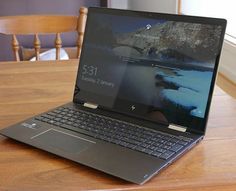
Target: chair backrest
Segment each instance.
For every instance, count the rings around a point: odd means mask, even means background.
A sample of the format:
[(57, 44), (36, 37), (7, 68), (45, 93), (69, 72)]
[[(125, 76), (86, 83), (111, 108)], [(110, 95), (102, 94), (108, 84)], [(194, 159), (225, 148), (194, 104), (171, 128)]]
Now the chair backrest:
[(60, 35), (60, 33), (66, 32), (77, 31), (78, 37), (76, 44), (77, 48), (77, 57), (81, 56), (80, 55), (83, 39), (84, 33), (87, 16), (87, 8), (81, 7), (79, 11), (79, 16), (73, 16), (51, 15), (37, 15), (15, 16), (8, 16), (0, 17), (0, 33), (7, 35), (12, 35), (12, 47), (15, 58), (16, 61), (20, 61), (19, 50), (19, 43), (17, 39), (17, 35), (34, 35), (34, 45), (36, 60), (39, 60), (40, 48), (41, 48), (41, 44), (38, 34), (56, 34), (55, 41), (56, 54), (55, 58), (58, 60), (60, 57), (60, 50), (62, 46), (62, 41)]

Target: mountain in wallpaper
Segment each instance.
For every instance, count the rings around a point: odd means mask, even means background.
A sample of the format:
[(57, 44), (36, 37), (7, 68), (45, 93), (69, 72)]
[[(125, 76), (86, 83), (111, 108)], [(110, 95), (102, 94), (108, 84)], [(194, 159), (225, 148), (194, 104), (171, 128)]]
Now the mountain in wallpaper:
[[(209, 25), (188, 23), (170, 21), (166, 21), (152, 26), (148, 29), (145, 27), (139, 29), (133, 32), (117, 34), (116, 39), (117, 45), (113, 44), (116, 46), (123, 45), (123, 53), (121, 48), (117, 51), (119, 54), (128, 55), (128, 53), (132, 53), (128, 56), (135, 57), (142, 57), (148, 59), (154, 59), (162, 61), (168, 60), (169, 61), (174, 60), (183, 61), (187, 61), (206, 62), (213, 65), (215, 56), (218, 51), (218, 45), (219, 37), (221, 32), (221, 28), (216, 26)], [(126, 48), (130, 47), (131, 49)]]

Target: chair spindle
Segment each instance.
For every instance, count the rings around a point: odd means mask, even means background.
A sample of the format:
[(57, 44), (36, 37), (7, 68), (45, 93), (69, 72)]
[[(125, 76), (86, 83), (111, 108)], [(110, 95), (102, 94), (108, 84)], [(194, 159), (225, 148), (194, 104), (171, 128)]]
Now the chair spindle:
[(14, 53), (15, 59), (16, 61), (20, 61), (19, 50), (19, 43), (17, 39), (16, 35), (12, 35), (12, 48)]
[(86, 23), (87, 16), (88, 10), (86, 7), (81, 7), (79, 11), (79, 17), (77, 27), (78, 27), (77, 29), (78, 33), (77, 46), (77, 56), (79, 59), (81, 52), (81, 51), (83, 40), (84, 34)]
[(35, 52), (36, 60), (40, 60), (40, 55), (39, 57), (40, 53), (41, 44), (38, 34), (35, 34), (34, 39), (34, 46)]
[(55, 41), (56, 53), (56, 60), (59, 60), (60, 58), (60, 50), (62, 46), (62, 42), (61, 37), (59, 32), (58, 34), (57, 32)]

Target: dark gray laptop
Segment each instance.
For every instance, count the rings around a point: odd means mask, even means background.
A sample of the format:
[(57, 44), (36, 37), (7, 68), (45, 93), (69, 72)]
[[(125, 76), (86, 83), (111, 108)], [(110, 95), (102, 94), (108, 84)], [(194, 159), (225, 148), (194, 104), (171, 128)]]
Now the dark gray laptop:
[(64, 105), (4, 129), (0, 133), (5, 136), (104, 172), (112, 175), (138, 184), (142, 184), (166, 167), (203, 139), (205, 133), (208, 115), (215, 81), (226, 24), (224, 19), (195, 17), (133, 11), (98, 8), (89, 8), (86, 29), (78, 73), (75, 86), (73, 102)]

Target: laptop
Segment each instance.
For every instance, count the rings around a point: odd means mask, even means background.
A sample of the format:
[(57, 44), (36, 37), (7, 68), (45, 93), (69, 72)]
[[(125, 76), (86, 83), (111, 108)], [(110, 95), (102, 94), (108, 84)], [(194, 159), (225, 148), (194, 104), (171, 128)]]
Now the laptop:
[(80, 61), (74, 92), (73, 101), (1, 130), (0, 133), (5, 136), (51, 153), (134, 183), (143, 184), (179, 158), (203, 139), (206, 130), (207, 122), (221, 51), (227, 21), (223, 19), (185, 16), (103, 8), (89, 8), (85, 33)]

